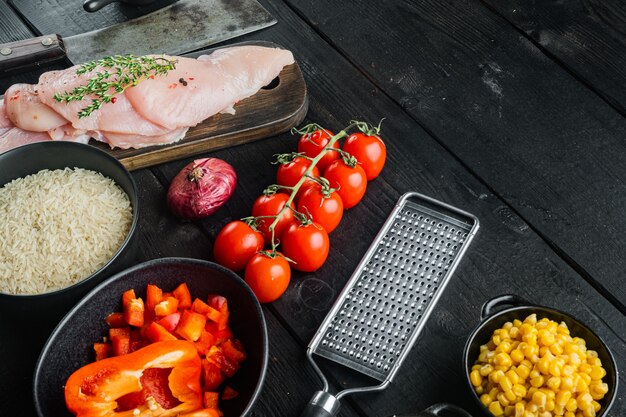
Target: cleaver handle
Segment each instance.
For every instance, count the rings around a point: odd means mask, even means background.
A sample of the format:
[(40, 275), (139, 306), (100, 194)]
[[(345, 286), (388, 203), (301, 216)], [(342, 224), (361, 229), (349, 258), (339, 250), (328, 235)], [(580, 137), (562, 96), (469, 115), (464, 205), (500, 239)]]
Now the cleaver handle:
[(36, 68), (39, 66), (60, 60), (66, 58), (66, 53), (61, 36), (53, 34), (39, 37), (16, 41), (10, 43), (0, 44), (0, 75), (4, 75), (17, 72)]

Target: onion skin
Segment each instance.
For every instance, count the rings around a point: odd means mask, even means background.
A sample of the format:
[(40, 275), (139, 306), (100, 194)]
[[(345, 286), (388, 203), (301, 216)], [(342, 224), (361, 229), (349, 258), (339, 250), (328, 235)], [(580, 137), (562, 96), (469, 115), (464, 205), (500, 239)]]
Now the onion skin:
[(183, 168), (173, 179), (167, 192), (167, 204), (170, 211), (179, 218), (187, 220), (197, 220), (208, 216), (214, 213), (229, 200), (235, 189), (237, 181), (237, 176), (232, 166), (224, 161), (216, 158), (205, 158), (195, 160)]

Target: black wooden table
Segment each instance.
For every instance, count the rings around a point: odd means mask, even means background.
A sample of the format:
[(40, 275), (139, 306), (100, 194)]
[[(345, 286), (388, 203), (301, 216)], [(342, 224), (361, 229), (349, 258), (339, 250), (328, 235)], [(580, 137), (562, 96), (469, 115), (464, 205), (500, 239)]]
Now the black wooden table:
[[(382, 416), (419, 411), (436, 402), (450, 401), (480, 416), (465, 385), (461, 363), (463, 344), (478, 321), (480, 306), (487, 300), (502, 293), (515, 293), (535, 303), (565, 310), (595, 330), (613, 350), (622, 373), (618, 396), (608, 416), (626, 416), (626, 255), (626, 8), (623, 0), (479, 0), (408, 1), (260, 0), (280, 22), (273, 27), (237, 40), (268, 40), (292, 49), (304, 73), (311, 101), (307, 119), (338, 130), (355, 118), (376, 122), (384, 117), (383, 134), (389, 158), (381, 177), (371, 182), (363, 202), (346, 213), (340, 227), (331, 235), (331, 253), (325, 265), (314, 274), (296, 273), (282, 299), (263, 308), (269, 328), (270, 356), (267, 379), (253, 416), (296, 416), (320, 384), (305, 357), (305, 347), (400, 195), (408, 191), (418, 191), (474, 213), (481, 221), (481, 229), (393, 384), (380, 393), (349, 397), (343, 400), (342, 416)], [(217, 215), (195, 223), (181, 224), (164, 208), (165, 192), (173, 176), (192, 159), (173, 162), (134, 172), (141, 198), (140, 253), (137, 262), (169, 255), (212, 259), (212, 243), (219, 229), (228, 221), (249, 215), (252, 202), (274, 178), (275, 166), (268, 164), (274, 154), (294, 150), (296, 140), (288, 133), (261, 141), (209, 154), (232, 163), (240, 179), (234, 196)], [(0, 41), (6, 42), (46, 33), (74, 34), (119, 22), (150, 10), (113, 5), (93, 14), (82, 13), (81, 0), (0, 0)], [(0, 318), (0, 415), (34, 415), (31, 396), (32, 371), (40, 349), (61, 314), (52, 313), (25, 327), (18, 319)], [(35, 82), (36, 72), (0, 80), (2, 90), (15, 81)], [(334, 390), (350, 384), (351, 380), (328, 368)]]

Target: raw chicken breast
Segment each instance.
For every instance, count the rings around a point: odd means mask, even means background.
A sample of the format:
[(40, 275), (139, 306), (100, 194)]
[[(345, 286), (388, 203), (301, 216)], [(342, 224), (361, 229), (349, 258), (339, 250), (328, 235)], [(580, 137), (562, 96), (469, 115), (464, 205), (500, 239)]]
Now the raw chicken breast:
[(67, 123), (67, 120), (41, 101), (35, 85), (27, 84), (16, 84), (9, 87), (4, 96), (4, 103), (7, 116), (15, 126), (25, 130), (36, 132), (45, 132), (63, 125)]
[(294, 62), (292, 53), (286, 50), (256, 46), (242, 46), (221, 49), (211, 54), (194, 59), (181, 57), (165, 57), (177, 60), (176, 68), (165, 75), (152, 76), (114, 96), (114, 102), (107, 103), (87, 117), (79, 118), (78, 113), (91, 103), (93, 96), (85, 96), (81, 101), (57, 102), (54, 98), (55, 94), (71, 92), (74, 88), (87, 85), (91, 78), (106, 69), (97, 67), (87, 74), (77, 75), (77, 66), (60, 71), (53, 71), (42, 74), (37, 85), (18, 84), (9, 88), (0, 104), (0, 152), (23, 144), (45, 140), (66, 140), (87, 143), (90, 138), (107, 143), (113, 148), (136, 148), (173, 143), (183, 138), (189, 128), (218, 113), (234, 113), (236, 103), (254, 94), (277, 77), (283, 67)]
[(264, 86), (270, 83), (280, 72), (283, 67), (294, 62), (292, 52), (283, 49), (254, 46), (240, 46), (217, 50), (211, 54), (194, 59), (179, 57), (176, 69), (171, 71), (165, 76), (146, 80), (134, 87), (126, 90), (125, 94), (135, 109), (144, 117), (152, 122), (170, 129), (194, 126), (213, 115), (229, 109), (237, 102), (254, 94)]
[(77, 114), (96, 96), (86, 96), (82, 101), (58, 102), (54, 99), (54, 94), (72, 91), (76, 87), (85, 85), (93, 75), (95, 71), (81, 75), (76, 75), (76, 71), (80, 66), (75, 66), (65, 70), (48, 72), (41, 75), (38, 86), (41, 100), (72, 123), (73, 127), (80, 130), (93, 131), (99, 130), (127, 134), (149, 135), (149, 136), (166, 134), (170, 130), (154, 124), (139, 115), (127, 99), (125, 94), (117, 94), (115, 103), (105, 103), (101, 109), (93, 112), (90, 116), (80, 119)]

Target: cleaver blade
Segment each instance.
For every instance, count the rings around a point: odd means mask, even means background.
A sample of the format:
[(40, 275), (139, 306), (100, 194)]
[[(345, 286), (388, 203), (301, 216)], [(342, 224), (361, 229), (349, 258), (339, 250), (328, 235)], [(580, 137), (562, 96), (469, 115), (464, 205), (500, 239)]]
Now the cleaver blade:
[(0, 74), (20, 71), (56, 61), (67, 57), (74, 65), (98, 59), (104, 56), (133, 54), (134, 55), (159, 54), (178, 55), (207, 47), (211, 45), (271, 26), (277, 22), (266, 9), (255, 0), (181, 0), (166, 7), (140, 17), (108, 27), (72, 36), (49, 35), (0, 45)]

